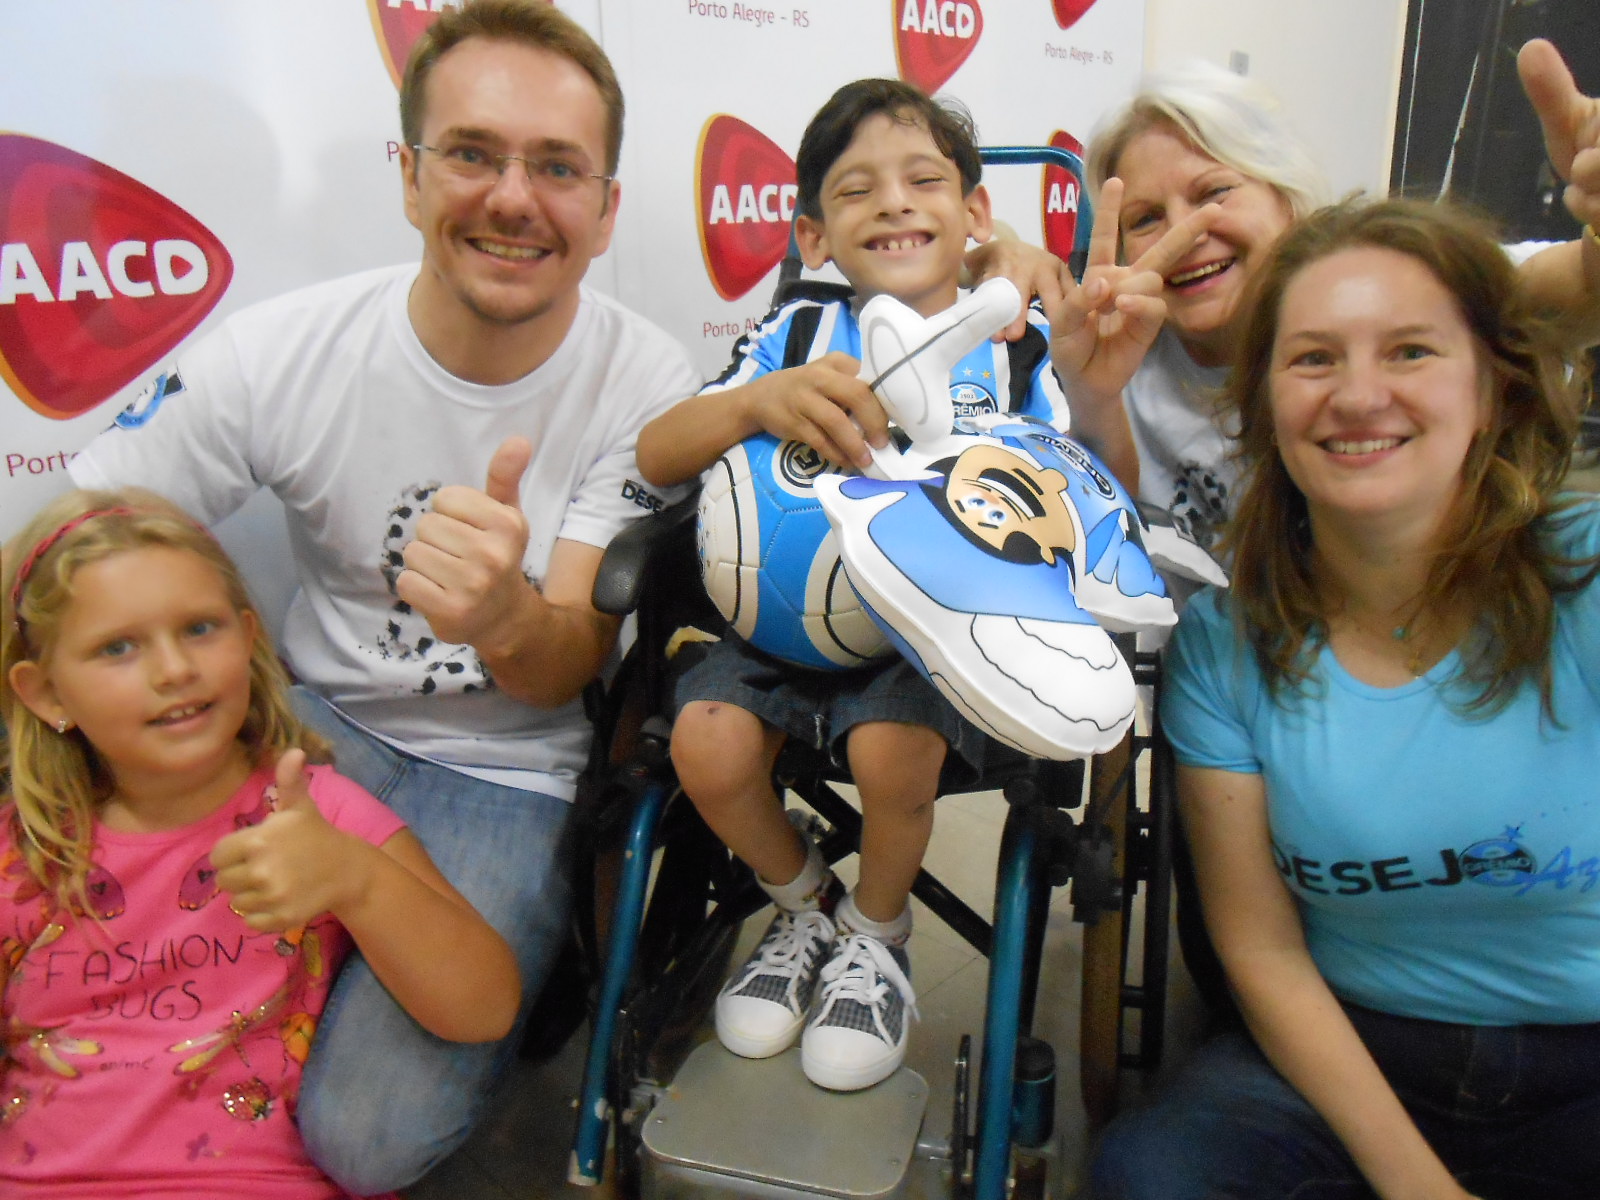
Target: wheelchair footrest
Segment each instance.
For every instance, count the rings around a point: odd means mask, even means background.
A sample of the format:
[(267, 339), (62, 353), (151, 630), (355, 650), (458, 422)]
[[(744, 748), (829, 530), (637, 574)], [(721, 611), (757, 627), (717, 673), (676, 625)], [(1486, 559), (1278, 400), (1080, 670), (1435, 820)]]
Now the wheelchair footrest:
[(742, 1059), (712, 1040), (696, 1048), (648, 1116), (642, 1132), (643, 1195), (647, 1199), (759, 1197), (774, 1200), (822, 1195), (851, 1200), (902, 1195), (928, 1098), (928, 1086), (921, 1076), (904, 1066), (884, 1082), (860, 1092), (836, 1093), (815, 1087), (801, 1072), (798, 1047), (765, 1060)]

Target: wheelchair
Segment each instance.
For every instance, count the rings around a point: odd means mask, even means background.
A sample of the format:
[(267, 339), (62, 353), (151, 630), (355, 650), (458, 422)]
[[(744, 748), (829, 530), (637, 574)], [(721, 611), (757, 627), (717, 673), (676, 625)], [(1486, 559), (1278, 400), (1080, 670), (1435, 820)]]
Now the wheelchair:
[[(1162, 1055), (1173, 837), (1172, 762), (1153, 723), (1090, 763), (1036, 761), (992, 743), (984, 777), (970, 790), (1002, 792), (1007, 803), (991, 917), (987, 919), (924, 869), (912, 890), (934, 916), (990, 961), (984, 1014), (976, 1054), (970, 1034), (956, 1044), (949, 1130), (923, 1129), (928, 1087), (908, 1066), (864, 1093), (826, 1094), (788, 1070), (783, 1083), (758, 1060), (737, 1059), (706, 1034), (708, 1012), (727, 975), (743, 922), (769, 903), (748, 869), (728, 854), (677, 787), (669, 758), (671, 662), (681, 629), (719, 630), (723, 623), (701, 588), (694, 549), (695, 501), (691, 498), (629, 527), (607, 549), (593, 595), (597, 609), (636, 620), (635, 645), (591, 711), (597, 735), (579, 807), (589, 878), (577, 887), (579, 939), (597, 982), (569, 1181), (598, 1185), (609, 1161), (620, 1196), (866, 1196), (903, 1194), (912, 1158), (936, 1162), (952, 1196), (985, 1200), (1044, 1193), (1054, 1130), (1054, 1048), (1032, 1036), (1047, 918), (1054, 888), (1070, 885), (1073, 918), (1085, 925), (1080, 1086), (1091, 1129), (1114, 1112), (1121, 1068), (1152, 1068)], [(778, 760), (779, 795), (796, 797), (815, 815), (813, 832), (830, 864), (852, 852), (859, 838), (861, 815), (839, 789), (847, 781), (804, 747), (788, 747)], [(765, 1105), (793, 1123), (812, 1122), (829, 1154), (739, 1136), (737, 1123)], [(1136, 649), (1130, 636), (1120, 644), (1139, 684), (1157, 686), (1160, 659)], [(1146, 917), (1135, 954), (1135, 897), (1143, 891)], [(818, 1157), (835, 1159), (834, 1174), (818, 1169)]]

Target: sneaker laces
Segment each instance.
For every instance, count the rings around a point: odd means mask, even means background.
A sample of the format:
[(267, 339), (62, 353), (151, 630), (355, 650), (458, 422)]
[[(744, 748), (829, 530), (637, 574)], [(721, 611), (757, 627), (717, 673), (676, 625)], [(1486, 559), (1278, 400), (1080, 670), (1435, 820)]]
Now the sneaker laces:
[(870, 935), (854, 933), (845, 938), (841, 947), (823, 967), (820, 976), (822, 1002), (825, 1008), (838, 1001), (854, 1001), (876, 1011), (885, 1001), (890, 985), (896, 989), (912, 1018), (919, 1018), (911, 983), (886, 944)]
[(776, 924), (750, 961), (745, 980), (755, 973), (800, 974), (809, 968), (813, 956), (831, 941), (835, 933), (832, 919), (817, 909), (794, 913), (783, 913), (789, 919)]

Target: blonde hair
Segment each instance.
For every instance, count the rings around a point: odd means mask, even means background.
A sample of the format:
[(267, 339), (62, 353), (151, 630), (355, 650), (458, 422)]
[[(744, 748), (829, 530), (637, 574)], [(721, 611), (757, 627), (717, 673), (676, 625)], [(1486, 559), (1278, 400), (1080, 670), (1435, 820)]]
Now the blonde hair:
[[(64, 909), (86, 909), (85, 883), (91, 867), (93, 816), (112, 788), (110, 772), (80, 731), (56, 732), (22, 702), (11, 683), (12, 667), (25, 660), (45, 665), (73, 596), (73, 579), (82, 567), (133, 550), (152, 547), (177, 549), (197, 555), (216, 570), (236, 612), (255, 611), (237, 566), (209, 533), (165, 498), (136, 488), (109, 491), (72, 491), (49, 504), (16, 536), (0, 577), (5, 619), (0, 624), (0, 718), (5, 730), (1, 744), (7, 774), (3, 799), (13, 806), (5, 815), (8, 836), (34, 878)], [(259, 620), (250, 650), (250, 700), (238, 738), (258, 766), (297, 746), (318, 760), (328, 758), (327, 744), (304, 726), (289, 706), (287, 677)]]
[(1300, 689), (1309, 681), (1310, 648), (1326, 636), (1327, 620), (1341, 600), (1317, 585), (1306, 500), (1288, 475), (1275, 443), (1271, 405), (1271, 363), (1284, 296), (1297, 275), (1313, 264), (1350, 248), (1378, 248), (1406, 255), (1423, 265), (1453, 297), (1490, 377), (1491, 409), (1487, 430), (1473, 441), (1463, 464), (1460, 491), (1418, 601), (1423, 612), (1462, 607), (1474, 621), (1474, 636), (1463, 648), (1464, 712), (1488, 716), (1503, 706), (1525, 680), (1538, 686), (1545, 715), (1553, 720), (1550, 657), (1554, 637), (1556, 596), (1587, 585), (1598, 569), (1593, 561), (1564, 558), (1552, 549), (1549, 536), (1570, 504), (1559, 495), (1574, 446), (1584, 399), (1585, 375), (1569, 371), (1564, 341), (1549, 316), (1534, 311), (1515, 270), (1487, 223), (1456, 206), (1398, 200), (1344, 202), (1298, 223), (1280, 239), (1241, 303), (1246, 320), (1225, 397), (1239, 421), (1239, 456), (1246, 480), (1223, 544), (1233, 552), (1232, 604), (1274, 694)]
[(1105, 115), (1092, 133), (1086, 169), (1091, 187), (1096, 195), (1107, 178), (1117, 174), (1119, 161), (1132, 139), (1155, 126), (1170, 125), (1198, 151), (1274, 189), (1285, 198), (1295, 219), (1303, 218), (1329, 201), (1331, 193), (1325, 176), (1283, 118), (1274, 97), (1261, 86), (1210, 63), (1193, 62), (1168, 71), (1146, 75), (1134, 97)]

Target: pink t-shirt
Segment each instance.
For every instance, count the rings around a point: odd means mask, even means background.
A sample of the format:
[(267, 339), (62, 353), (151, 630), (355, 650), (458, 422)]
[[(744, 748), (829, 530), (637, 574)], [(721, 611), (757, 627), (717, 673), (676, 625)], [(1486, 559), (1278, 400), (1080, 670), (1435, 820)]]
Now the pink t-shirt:
[[(0, 1003), (5, 1058), (0, 1061), (0, 1195), (65, 1200), (134, 1196), (154, 1200), (231, 1195), (263, 1200), (328, 1200), (345, 1195), (308, 1160), (293, 1119), (302, 1066), (334, 975), (350, 946), (348, 935), (330, 915), (286, 935), (254, 933), (232, 911), (214, 883), (208, 852), (220, 837), (269, 814), (272, 772), (262, 769), (216, 812), (185, 828), (153, 834), (124, 834), (98, 827), (89, 894), (96, 919), (53, 920), (50, 905), (11, 851), (0, 867), (0, 953), (12, 967)], [(325, 766), (310, 770), (310, 794), (330, 823), (375, 845), (389, 839), (404, 823), (366, 791)]]

